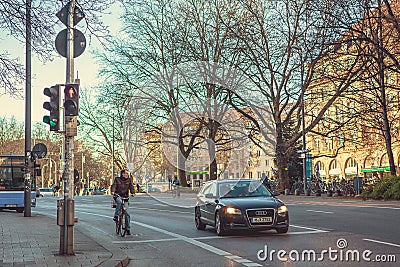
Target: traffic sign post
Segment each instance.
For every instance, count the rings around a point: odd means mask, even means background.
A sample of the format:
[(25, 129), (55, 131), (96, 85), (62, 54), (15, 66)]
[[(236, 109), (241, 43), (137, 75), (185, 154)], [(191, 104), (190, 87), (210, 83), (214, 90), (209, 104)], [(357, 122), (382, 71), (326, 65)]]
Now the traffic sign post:
[(64, 143), (63, 160), (64, 164), (63, 169), (64, 197), (62, 214), (63, 214), (63, 222), (60, 223), (60, 255), (74, 255), (74, 241), (73, 220), (68, 220), (68, 218), (74, 218), (74, 207), (73, 203), (74, 189), (74, 179), (76, 175), (74, 175), (74, 138), (77, 134), (77, 130), (78, 122), (77, 117), (79, 110), (79, 84), (74, 84), (74, 58), (82, 54), (86, 47), (86, 40), (83, 34), (78, 30), (73, 27), (82, 20), (84, 16), (83, 12), (76, 5), (76, 0), (70, 0), (56, 15), (67, 28), (63, 30), (58, 34), (55, 42), (58, 53), (62, 56), (66, 58), (66, 79), (64, 93), (65, 100), (63, 105), (64, 109)]

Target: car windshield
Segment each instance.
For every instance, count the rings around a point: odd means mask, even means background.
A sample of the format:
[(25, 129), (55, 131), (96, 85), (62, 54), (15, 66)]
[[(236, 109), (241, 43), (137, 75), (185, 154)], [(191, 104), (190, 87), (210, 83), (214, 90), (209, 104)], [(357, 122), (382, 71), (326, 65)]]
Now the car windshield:
[(272, 195), (263, 184), (259, 181), (231, 181), (229, 182), (224, 182), (219, 184), (219, 194), (221, 198), (228, 198), (249, 197), (271, 197)]

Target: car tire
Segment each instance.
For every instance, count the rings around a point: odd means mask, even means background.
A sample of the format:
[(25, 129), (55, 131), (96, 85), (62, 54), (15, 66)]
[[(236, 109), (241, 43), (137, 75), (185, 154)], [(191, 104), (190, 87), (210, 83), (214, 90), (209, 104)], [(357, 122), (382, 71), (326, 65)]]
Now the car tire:
[(225, 228), (223, 220), (220, 215), (218, 211), (215, 216), (215, 226), (216, 232), (218, 236), (222, 236), (227, 234), (227, 230)]
[(283, 228), (276, 228), (277, 233), (281, 234), (286, 233), (288, 232), (289, 226), (287, 226)]
[(21, 213), (24, 212), (24, 208), (16, 208), (17, 213)]
[(195, 214), (195, 224), (197, 229), (200, 230), (205, 230), (206, 226), (206, 224), (204, 224), (201, 220), (200, 210), (197, 208), (196, 207)]

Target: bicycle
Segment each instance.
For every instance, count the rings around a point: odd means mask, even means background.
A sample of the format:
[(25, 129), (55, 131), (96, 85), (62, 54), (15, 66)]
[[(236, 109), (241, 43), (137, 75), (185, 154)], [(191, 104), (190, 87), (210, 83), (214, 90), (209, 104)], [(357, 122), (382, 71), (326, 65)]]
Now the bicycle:
[(172, 189), (171, 192), (172, 197), (175, 198), (177, 195), (177, 189), (178, 191), (177, 187), (178, 186), (174, 184)]
[(124, 198), (120, 197), (118, 194), (114, 194), (114, 199), (118, 198), (119, 196), (122, 200), (121, 209), (117, 221), (115, 221), (116, 225), (116, 233), (117, 235), (121, 235), (121, 237), (124, 237), (127, 231), (127, 229), (126, 227), (128, 223), (127, 221), (126, 210), (125, 202), (128, 202), (129, 198), (130, 197)]

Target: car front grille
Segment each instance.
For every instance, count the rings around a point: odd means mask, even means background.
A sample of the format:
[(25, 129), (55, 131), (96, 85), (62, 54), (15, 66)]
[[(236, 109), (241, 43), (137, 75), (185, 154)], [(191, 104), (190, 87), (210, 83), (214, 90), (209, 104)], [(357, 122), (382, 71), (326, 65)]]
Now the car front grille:
[(271, 208), (267, 209), (247, 209), (246, 212), (247, 217), (248, 221), (251, 226), (264, 226), (273, 225), (275, 220), (275, 209)]

